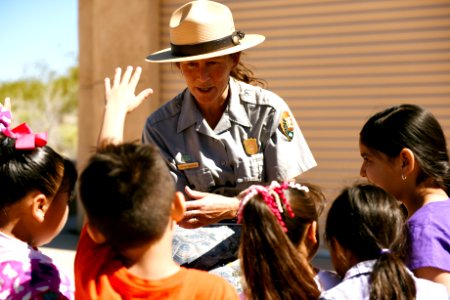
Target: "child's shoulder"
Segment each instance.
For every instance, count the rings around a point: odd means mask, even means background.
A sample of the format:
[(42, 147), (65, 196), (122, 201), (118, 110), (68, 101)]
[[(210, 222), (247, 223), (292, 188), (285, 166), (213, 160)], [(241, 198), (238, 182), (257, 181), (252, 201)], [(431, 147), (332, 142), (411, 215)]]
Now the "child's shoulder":
[(446, 300), (448, 299), (447, 290), (445, 286), (425, 279), (417, 278), (413, 276), (415, 283), (417, 292), (416, 294), (416, 298), (417, 300), (426, 299), (432, 299), (439, 300), (437, 299)]
[[(58, 269), (56, 265), (52, 263), (52, 259), (38, 251), (30, 251), (30, 256), (26, 258), (19, 253), (15, 256), (10, 252), (5, 255), (0, 255), (0, 280), (2, 283), (0, 286), (0, 296), (10, 297), (14, 299), (21, 299), (27, 295), (32, 295), (36, 299), (42, 296), (42, 291), (46, 291), (46, 295), (63, 295), (69, 299), (73, 299), (73, 285), (69, 278)], [(22, 289), (15, 289), (18, 285)]]
[(321, 291), (325, 291), (330, 289), (337, 285), (341, 282), (341, 279), (337, 273), (333, 271), (327, 270), (319, 270), (316, 275), (315, 278), (316, 283), (318, 284), (319, 288)]
[(211, 274), (205, 271), (200, 270), (181, 267), (180, 273), (181, 272), (182, 272), (184, 276), (184, 280), (190, 281), (191, 282), (195, 282), (200, 285), (203, 285), (208, 282), (212, 284), (222, 285), (223, 283), (228, 284), (225, 279), (214, 274)]
[(209, 272), (193, 269), (188, 269), (182, 267), (180, 271), (183, 275), (183, 280), (186, 286), (188, 286), (191, 292), (196, 291), (198, 294), (198, 299), (239, 299), (236, 290), (224, 279), (216, 275), (208, 273)]
[(450, 199), (443, 201), (432, 202), (427, 204), (423, 206), (419, 209), (409, 218), (408, 223), (411, 226), (423, 225), (432, 224), (443, 222), (450, 225), (450, 222), (448, 218), (448, 214), (450, 213)]

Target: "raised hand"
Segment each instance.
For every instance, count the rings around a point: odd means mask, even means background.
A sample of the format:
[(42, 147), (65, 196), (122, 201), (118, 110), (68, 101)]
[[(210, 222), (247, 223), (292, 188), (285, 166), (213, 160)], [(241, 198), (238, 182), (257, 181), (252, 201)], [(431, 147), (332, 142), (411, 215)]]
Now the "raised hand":
[(125, 120), (126, 115), (137, 107), (147, 98), (153, 93), (153, 89), (149, 88), (142, 91), (136, 96), (135, 93), (136, 87), (139, 81), (142, 70), (142, 67), (137, 67), (133, 74), (133, 67), (128, 66), (122, 77), (122, 68), (116, 68), (112, 84), (110, 78), (105, 78), (104, 82), (105, 90), (105, 111), (102, 126), (99, 137), (99, 144), (106, 141), (117, 143), (122, 142)]
[(0, 102), (0, 109), (3, 108), (2, 110), (7, 110), (11, 112), (11, 101), (9, 97), (6, 97), (4, 101), (4, 104), (1, 104)]
[(0, 130), (3, 132), (4, 129), (9, 127), (9, 126), (11, 123), (12, 116), (11, 109), (11, 105), (10, 98), (8, 97), (6, 97), (4, 103), (5, 104), (0, 103)]
[(142, 91), (136, 97), (135, 90), (139, 81), (142, 70), (142, 68), (137, 66), (133, 74), (133, 66), (128, 66), (123, 75), (122, 77), (122, 68), (116, 68), (112, 87), (111, 85), (110, 78), (106, 77), (104, 81), (105, 89), (105, 99), (107, 108), (113, 106), (120, 109), (124, 112), (130, 112), (140, 105), (149, 95), (153, 93), (153, 90), (149, 88)]

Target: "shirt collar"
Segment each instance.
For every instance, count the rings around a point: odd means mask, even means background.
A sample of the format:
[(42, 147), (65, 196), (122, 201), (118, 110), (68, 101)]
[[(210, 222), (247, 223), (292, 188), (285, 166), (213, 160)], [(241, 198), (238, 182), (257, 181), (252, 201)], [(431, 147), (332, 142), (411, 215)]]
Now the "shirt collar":
[(363, 261), (359, 263), (358, 263), (349, 269), (346, 273), (343, 280), (347, 279), (361, 275), (363, 275), (371, 273), (376, 262), (376, 260), (369, 260), (367, 261)]
[(177, 126), (177, 134), (196, 123), (199, 124), (201, 123), (203, 118), (195, 102), (194, 98), (187, 88), (183, 91), (181, 107), (181, 110)]
[(229, 86), (231, 95), (229, 105), (229, 117), (231, 121), (246, 127), (251, 127), (251, 124), (248, 115), (241, 102), (241, 98), (242, 98), (244, 94), (247, 98), (249, 92), (246, 90), (242, 90), (236, 79), (230, 77)]

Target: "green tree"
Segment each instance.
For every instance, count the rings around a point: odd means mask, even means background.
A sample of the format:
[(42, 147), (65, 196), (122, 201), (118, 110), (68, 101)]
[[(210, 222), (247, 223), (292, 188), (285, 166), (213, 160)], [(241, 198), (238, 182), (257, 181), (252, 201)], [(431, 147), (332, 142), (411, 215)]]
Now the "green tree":
[(49, 71), (43, 66), (40, 78), (21, 79), (17, 81), (11, 82), (0, 83), (0, 98), (2, 102), (5, 97), (10, 97), (12, 101), (13, 119), (12, 127), (26, 121), (35, 132), (40, 132), (44, 131), (48, 132), (48, 144), (56, 150), (65, 155), (73, 159), (76, 157), (77, 133), (77, 105), (78, 83), (78, 67), (74, 67), (69, 69), (66, 75), (56, 76), (54, 72)]

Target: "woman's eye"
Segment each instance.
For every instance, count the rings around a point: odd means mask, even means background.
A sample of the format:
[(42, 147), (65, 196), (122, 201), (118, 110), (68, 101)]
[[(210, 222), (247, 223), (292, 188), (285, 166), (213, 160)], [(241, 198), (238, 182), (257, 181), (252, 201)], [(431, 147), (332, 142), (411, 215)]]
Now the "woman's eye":
[(196, 63), (188, 63), (187, 66), (188, 68), (192, 68), (191, 69), (196, 67)]

